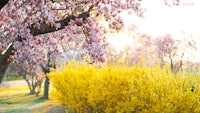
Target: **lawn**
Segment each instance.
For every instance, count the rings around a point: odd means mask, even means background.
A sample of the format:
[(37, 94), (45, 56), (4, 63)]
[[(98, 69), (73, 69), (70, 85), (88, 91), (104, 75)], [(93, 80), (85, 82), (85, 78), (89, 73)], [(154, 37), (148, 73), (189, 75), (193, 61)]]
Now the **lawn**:
[(0, 86), (0, 113), (65, 113), (64, 107), (63, 107), (56, 102), (50, 95), (50, 99), (48, 100), (40, 99), (40, 97), (42, 96), (42, 92), (39, 97), (37, 97), (34, 95), (29, 95), (29, 91), (27, 86), (13, 86), (8, 88)]

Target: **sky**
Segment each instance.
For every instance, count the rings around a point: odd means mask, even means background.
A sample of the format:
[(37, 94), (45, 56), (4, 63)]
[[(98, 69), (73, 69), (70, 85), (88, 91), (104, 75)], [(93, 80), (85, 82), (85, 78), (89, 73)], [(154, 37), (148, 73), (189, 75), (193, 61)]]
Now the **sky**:
[[(169, 33), (174, 35), (174, 38), (181, 40), (184, 38), (181, 34), (183, 31), (192, 35), (196, 43), (198, 48), (200, 49), (200, 12), (199, 14), (200, 8), (200, 0), (181, 0), (181, 2), (180, 6), (172, 7), (166, 6), (163, 1), (164, 0), (143, 0), (142, 2), (142, 6), (140, 7), (146, 8), (146, 12), (144, 14), (145, 18), (140, 18), (135, 15), (134, 14), (129, 17), (128, 18), (126, 12), (123, 17), (125, 17), (124, 19), (126, 27), (127, 26), (133, 24), (139, 25), (138, 26), (138, 31), (142, 33), (146, 33), (150, 35), (154, 38), (160, 35), (166, 34)], [(198, 51), (193, 52), (190, 54), (194, 54), (195, 58), (192, 58), (195, 61), (200, 62), (200, 50)], [(118, 49), (123, 48), (122, 43), (124, 41), (116, 39), (116, 44), (118, 48)], [(127, 35), (122, 33), (122, 34), (118, 35), (118, 37), (127, 37)], [(186, 56), (185, 59), (191, 59), (191, 57), (192, 56)], [(129, 40), (125, 40), (124, 44), (125, 44), (130, 41)], [(121, 43), (121, 45), (119, 48), (119, 43)]]
[(163, 0), (143, 0), (143, 4), (142, 2), (143, 7), (147, 8), (147, 10), (145, 13), (145, 19), (141, 20), (141, 31), (147, 32), (152, 35), (155, 36), (164, 33), (168, 32), (176, 34), (182, 31), (186, 31), (191, 33), (195, 35), (199, 35), (198, 28), (199, 30), (200, 24), (200, 17), (199, 13), (200, 7), (200, 1), (198, 0), (183, 0), (180, 6), (174, 7), (169, 7), (164, 4)]
[[(181, 34), (182, 30), (183, 31), (190, 34), (191, 33), (196, 43), (197, 48), (200, 48), (200, 13), (199, 15), (200, 7), (200, 0), (182, 0), (181, 5), (176, 7), (170, 7), (166, 6), (162, 1), (164, 0), (144, 0), (143, 7), (146, 7), (147, 9), (145, 16), (145, 19), (141, 20), (141, 24), (140, 31), (144, 32), (156, 37), (156, 36), (167, 33), (171, 33), (176, 37), (173, 37), (180, 40), (184, 38)], [(200, 60), (200, 51), (194, 51), (190, 53), (194, 55), (193, 61), (195, 61), (199, 62)], [(191, 61), (191, 56), (185, 56), (185, 60), (190, 59)]]

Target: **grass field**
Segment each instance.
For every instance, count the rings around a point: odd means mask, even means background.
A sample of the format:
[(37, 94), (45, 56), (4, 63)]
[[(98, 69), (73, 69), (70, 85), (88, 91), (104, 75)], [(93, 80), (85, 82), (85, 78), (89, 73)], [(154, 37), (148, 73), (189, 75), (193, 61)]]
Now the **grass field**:
[(29, 91), (27, 86), (18, 86), (2, 87), (1, 85), (0, 90), (0, 113), (65, 113), (64, 107), (60, 106), (50, 95), (50, 99), (48, 100), (40, 99), (41, 95), (42, 97), (42, 93), (37, 97), (34, 95), (29, 95)]

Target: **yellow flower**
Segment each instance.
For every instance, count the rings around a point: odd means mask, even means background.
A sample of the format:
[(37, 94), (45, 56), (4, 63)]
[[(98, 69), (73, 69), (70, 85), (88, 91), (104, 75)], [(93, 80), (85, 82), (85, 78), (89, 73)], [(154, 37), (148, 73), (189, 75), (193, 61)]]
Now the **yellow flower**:
[[(199, 76), (189, 73), (184, 73), (172, 74), (169, 70), (169, 66), (165, 66), (162, 70), (159, 66), (148, 67), (144, 65), (141, 66), (137, 65), (130, 66), (122, 65), (104, 66), (100, 68), (83, 63), (79, 63), (75, 61), (71, 61), (65, 66), (61, 69), (51, 73), (48, 75), (51, 79), (56, 90), (55, 98), (63, 104), (70, 108), (69, 110), (74, 111), (78, 113), (117, 113), (129, 113), (133, 112), (146, 113), (156, 113), (160, 112), (169, 113), (179, 112), (184, 113), (193, 112), (200, 113), (200, 104), (199, 100), (200, 92), (200, 88), (199, 86), (200, 80)], [(193, 93), (191, 89), (193, 85)]]

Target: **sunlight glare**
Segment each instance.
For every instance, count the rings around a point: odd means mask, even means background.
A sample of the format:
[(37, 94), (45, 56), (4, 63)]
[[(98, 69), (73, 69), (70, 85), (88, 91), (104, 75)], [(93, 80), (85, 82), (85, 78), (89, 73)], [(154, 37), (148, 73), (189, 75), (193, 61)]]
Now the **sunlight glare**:
[[(130, 27), (131, 23), (137, 24), (138, 28), (137, 31), (143, 34), (148, 34), (153, 38), (151, 39), (156, 38), (161, 35), (170, 34), (174, 36), (173, 38), (183, 41), (183, 37), (182, 32), (186, 32), (187, 34), (191, 34), (194, 40), (197, 44), (197, 48), (199, 48), (200, 46), (200, 31), (199, 33), (200, 25), (200, 17), (199, 13), (200, 7), (200, 0), (181, 0), (181, 2), (179, 6), (172, 7), (166, 6), (163, 0), (143, 0), (141, 4), (141, 7), (147, 9), (144, 13), (144, 18), (137, 18), (134, 14), (131, 16), (127, 16), (127, 14), (123, 15), (123, 19), (125, 20), (125, 25)], [(196, 59), (197, 57), (196, 61), (199, 61), (200, 53), (200, 49), (199, 51), (193, 52), (191, 53), (196, 55)], [(115, 45), (119, 45), (122, 42), (123, 38), (122, 39), (115, 42)], [(124, 46), (116, 46), (119, 51)], [(186, 56), (189, 58), (192, 56)], [(125, 37), (123, 36), (118, 36), (121, 37)]]
[(133, 42), (131, 38), (129, 37), (127, 33), (123, 32), (120, 32), (116, 34), (115, 33), (113, 37), (112, 35), (110, 39), (109, 37), (109, 41), (111, 45), (113, 45), (117, 53), (118, 53), (124, 49), (125, 47), (129, 45), (129, 46), (132, 45), (132, 41)]
[(167, 33), (171, 33), (176, 34), (182, 32), (180, 31), (185, 31), (189, 32), (193, 34), (197, 34), (200, 24), (199, 19), (200, 21), (200, 17), (198, 14), (199, 9), (200, 9), (198, 0), (190, 0), (192, 1), (184, 0), (184, 1), (181, 6), (171, 7), (165, 6), (162, 0), (144, 0), (143, 8), (144, 6), (147, 10), (145, 13), (145, 18), (144, 18), (142, 23), (141, 24), (142, 27), (140, 29), (141, 32), (147, 33), (153, 36), (157, 36), (161, 34)]

